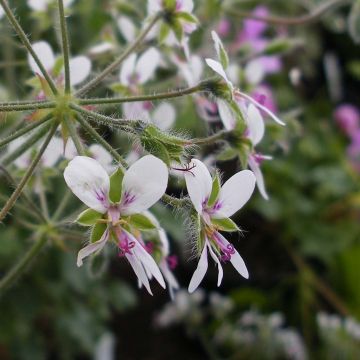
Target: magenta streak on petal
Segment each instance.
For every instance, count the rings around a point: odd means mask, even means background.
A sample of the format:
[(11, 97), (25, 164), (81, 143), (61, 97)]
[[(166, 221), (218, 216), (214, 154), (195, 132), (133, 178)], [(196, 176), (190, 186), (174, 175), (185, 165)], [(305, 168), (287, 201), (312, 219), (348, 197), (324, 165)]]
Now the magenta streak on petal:
[(259, 103), (264, 106), (266, 105), (266, 102), (267, 98), (265, 94), (259, 93), (255, 93), (253, 96), (255, 100)]
[(183, 0), (176, 0), (176, 11), (180, 11), (182, 9), (183, 5)]
[(132, 250), (135, 246), (135, 242), (133, 241), (129, 241), (129, 239), (125, 232), (120, 230), (121, 232), (119, 235), (119, 231), (116, 231), (116, 232), (118, 236), (118, 241), (119, 239), (118, 246), (120, 251), (119, 253), (119, 257), (122, 257), (126, 255), (126, 254), (131, 255), (132, 255), (131, 248)]
[(150, 254), (152, 254), (154, 251), (154, 244), (151, 242), (149, 242), (147, 243), (143, 246), (146, 251)]
[(254, 153), (252, 156), (255, 161), (258, 165), (261, 165), (265, 159), (265, 158), (262, 154), (258, 153)]
[(136, 85), (139, 81), (140, 77), (139, 74), (135, 73), (132, 74), (127, 77), (127, 79), (130, 85)]
[(231, 256), (236, 253), (233, 245), (228, 243), (227, 245), (220, 236), (215, 232), (213, 235), (213, 238), (219, 247), (222, 253), (222, 256), (220, 257), (221, 261), (226, 262), (231, 260)]
[(122, 201), (122, 205), (126, 206), (127, 205), (131, 204), (136, 198), (136, 196), (131, 194), (130, 192), (126, 191), (124, 194), (124, 200)]
[(176, 255), (171, 255), (166, 258), (167, 263), (170, 269), (173, 270), (177, 267), (178, 263), (178, 259)]
[(94, 189), (94, 192), (98, 201), (102, 203), (107, 209), (108, 206), (108, 200), (105, 191), (102, 189)]

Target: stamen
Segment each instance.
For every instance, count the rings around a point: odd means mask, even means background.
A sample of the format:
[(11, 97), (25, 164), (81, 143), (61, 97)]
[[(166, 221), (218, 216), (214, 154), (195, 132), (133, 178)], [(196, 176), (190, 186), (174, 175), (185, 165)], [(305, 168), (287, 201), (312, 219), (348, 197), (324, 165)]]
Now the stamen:
[(190, 170), (193, 170), (196, 166), (196, 164), (190, 165), (190, 163), (189, 163), (185, 165), (181, 165), (184, 167), (182, 168), (180, 168), (172, 167), (173, 171), (174, 170), (185, 172), (189, 172), (191, 174), (195, 177), (194, 173)]
[(170, 269), (173, 270), (177, 267), (178, 263), (178, 259), (176, 255), (171, 255), (166, 258), (166, 260)]

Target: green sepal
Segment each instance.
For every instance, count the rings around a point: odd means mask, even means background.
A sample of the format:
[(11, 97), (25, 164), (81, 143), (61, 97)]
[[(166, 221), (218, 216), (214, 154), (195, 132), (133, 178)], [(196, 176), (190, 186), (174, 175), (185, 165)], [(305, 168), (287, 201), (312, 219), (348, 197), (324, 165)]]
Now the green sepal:
[(64, 65), (63, 57), (61, 56), (57, 58), (54, 65), (52, 69), (52, 74), (53, 72), (54, 77), (58, 77), (59, 76)]
[(173, 144), (184, 146), (187, 142), (187, 140), (183, 138), (173, 135), (167, 133), (161, 130), (157, 127), (154, 125), (149, 124), (144, 131), (146, 133), (152, 137), (154, 137), (158, 139), (162, 142), (171, 145), (175, 145)]
[(229, 65), (229, 59), (228, 55), (220, 38), (219, 39), (217, 35), (216, 37), (218, 38), (216, 42), (215, 40), (216, 47), (218, 46), (217, 50), (219, 58), (219, 60), (224, 69), (228, 69), (227, 68)]
[(110, 177), (110, 189), (109, 194), (110, 200), (114, 203), (119, 203), (121, 199), (122, 191), (122, 181), (124, 176), (124, 172), (121, 168), (117, 168), (117, 169)]
[(175, 17), (188, 23), (198, 24), (197, 23), (199, 22), (197, 18), (193, 15), (187, 12), (177, 12)]
[(209, 198), (207, 204), (210, 207), (212, 207), (216, 202), (218, 198), (221, 187), (220, 177), (218, 173), (216, 171), (216, 175), (215, 173), (212, 184), (212, 190)]
[(90, 240), (91, 243), (93, 243), (101, 239), (102, 236), (106, 230), (107, 226), (107, 224), (103, 223), (98, 223), (94, 225), (91, 231)]
[(181, 23), (178, 19), (174, 18), (170, 26), (174, 33), (176, 38), (179, 42), (181, 42), (183, 38), (183, 27)]
[(278, 39), (269, 43), (266, 47), (264, 51), (264, 54), (267, 55), (278, 55), (283, 53), (291, 49), (292, 45), (292, 43), (287, 39)]
[(143, 147), (146, 151), (159, 158), (168, 166), (170, 166), (171, 160), (171, 158), (166, 148), (161, 142), (151, 139), (147, 137), (143, 137), (141, 140), (141, 143)]
[(175, 11), (176, 7), (176, 0), (163, 0), (163, 4), (165, 9), (169, 11)]
[(217, 154), (216, 159), (219, 161), (228, 161), (233, 159), (238, 156), (238, 151), (232, 147), (227, 146), (221, 151)]
[(216, 226), (220, 231), (232, 232), (236, 232), (241, 230), (239, 228), (236, 224), (236, 223), (229, 218), (225, 218), (221, 219), (211, 219), (212, 224)]
[(85, 226), (91, 226), (95, 224), (96, 224), (97, 221), (103, 217), (103, 214), (100, 213), (90, 208), (84, 211), (80, 214), (79, 215), (75, 221), (77, 223), (80, 225)]
[(142, 214), (133, 214), (135, 215), (131, 215), (128, 219), (129, 224), (134, 227), (141, 231), (152, 230), (157, 228), (155, 224), (146, 216)]
[(167, 23), (163, 22), (160, 27), (159, 33), (158, 36), (158, 42), (161, 44), (165, 41), (169, 34), (171, 29)]

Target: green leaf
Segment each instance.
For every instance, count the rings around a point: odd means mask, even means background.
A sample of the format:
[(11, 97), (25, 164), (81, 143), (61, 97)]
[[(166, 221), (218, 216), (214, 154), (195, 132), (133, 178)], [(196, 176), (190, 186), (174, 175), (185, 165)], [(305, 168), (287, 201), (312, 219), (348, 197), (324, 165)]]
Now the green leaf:
[(349, 33), (356, 44), (360, 44), (360, 0), (357, 0), (353, 5), (350, 11), (348, 19), (348, 29)]
[(96, 224), (95, 224), (91, 231), (90, 240), (91, 243), (98, 241), (101, 238), (105, 231), (107, 227), (107, 224), (103, 223), (98, 223)]
[(164, 161), (168, 166), (170, 166), (171, 160), (171, 158), (165, 146), (160, 142), (149, 138), (145, 136), (141, 139), (141, 143), (145, 150)]
[(216, 202), (216, 201), (218, 198), (221, 187), (220, 178), (218, 173), (216, 173), (213, 179), (212, 185), (212, 189), (208, 202), (208, 206), (212, 207)]
[(124, 171), (120, 168), (118, 168), (110, 177), (110, 189), (109, 196), (111, 201), (115, 203), (116, 203), (120, 202), (121, 198), (122, 190), (122, 182), (124, 175)]
[(235, 232), (240, 231), (240, 230), (234, 221), (233, 221), (229, 218), (225, 218), (223, 219), (211, 219), (212, 224), (216, 226), (217, 226), (220, 231), (233, 232)]
[(142, 214), (134, 214), (129, 217), (129, 221), (130, 225), (140, 230), (151, 230), (156, 229), (156, 225), (146, 216)]
[(81, 213), (77, 218), (75, 221), (77, 223), (84, 226), (91, 226), (95, 224), (96, 224), (97, 221), (102, 218), (103, 214), (100, 213), (94, 210), (89, 208)]
[(170, 24), (172, 25), (170, 25), (175, 35), (175, 36), (179, 42), (181, 42), (183, 38), (183, 27), (180, 21), (176, 19)]
[[(275, 40), (269, 43), (266, 47), (264, 51), (264, 54), (267, 55), (277, 55), (285, 52), (291, 49), (292, 45), (291, 41), (288, 39), (281, 39), (279, 40)], [(294, 44), (295, 46), (295, 41)]]
[(221, 151), (216, 157), (217, 160), (220, 161), (228, 161), (233, 159), (238, 155), (238, 151), (231, 147), (227, 147)]

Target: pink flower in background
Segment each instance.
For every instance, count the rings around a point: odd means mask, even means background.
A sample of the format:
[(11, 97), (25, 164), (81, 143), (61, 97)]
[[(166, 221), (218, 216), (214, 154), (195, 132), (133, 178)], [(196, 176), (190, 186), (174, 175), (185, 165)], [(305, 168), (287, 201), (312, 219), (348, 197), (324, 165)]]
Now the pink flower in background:
[(352, 137), (352, 141), (347, 150), (347, 154), (352, 165), (356, 171), (360, 172), (360, 128), (353, 133)]
[(257, 86), (253, 93), (251, 95), (257, 102), (264, 106), (269, 110), (274, 113), (278, 113), (278, 109), (274, 95), (270, 86), (266, 84), (267, 85), (264, 84)]
[(227, 19), (223, 18), (223, 20), (222, 18), (218, 24), (216, 31), (221, 37), (225, 37), (229, 35), (231, 30), (231, 22)]
[(357, 131), (360, 127), (360, 112), (358, 108), (350, 104), (342, 104), (336, 108), (334, 115), (336, 121), (339, 126), (344, 133), (351, 138), (355, 135)]

